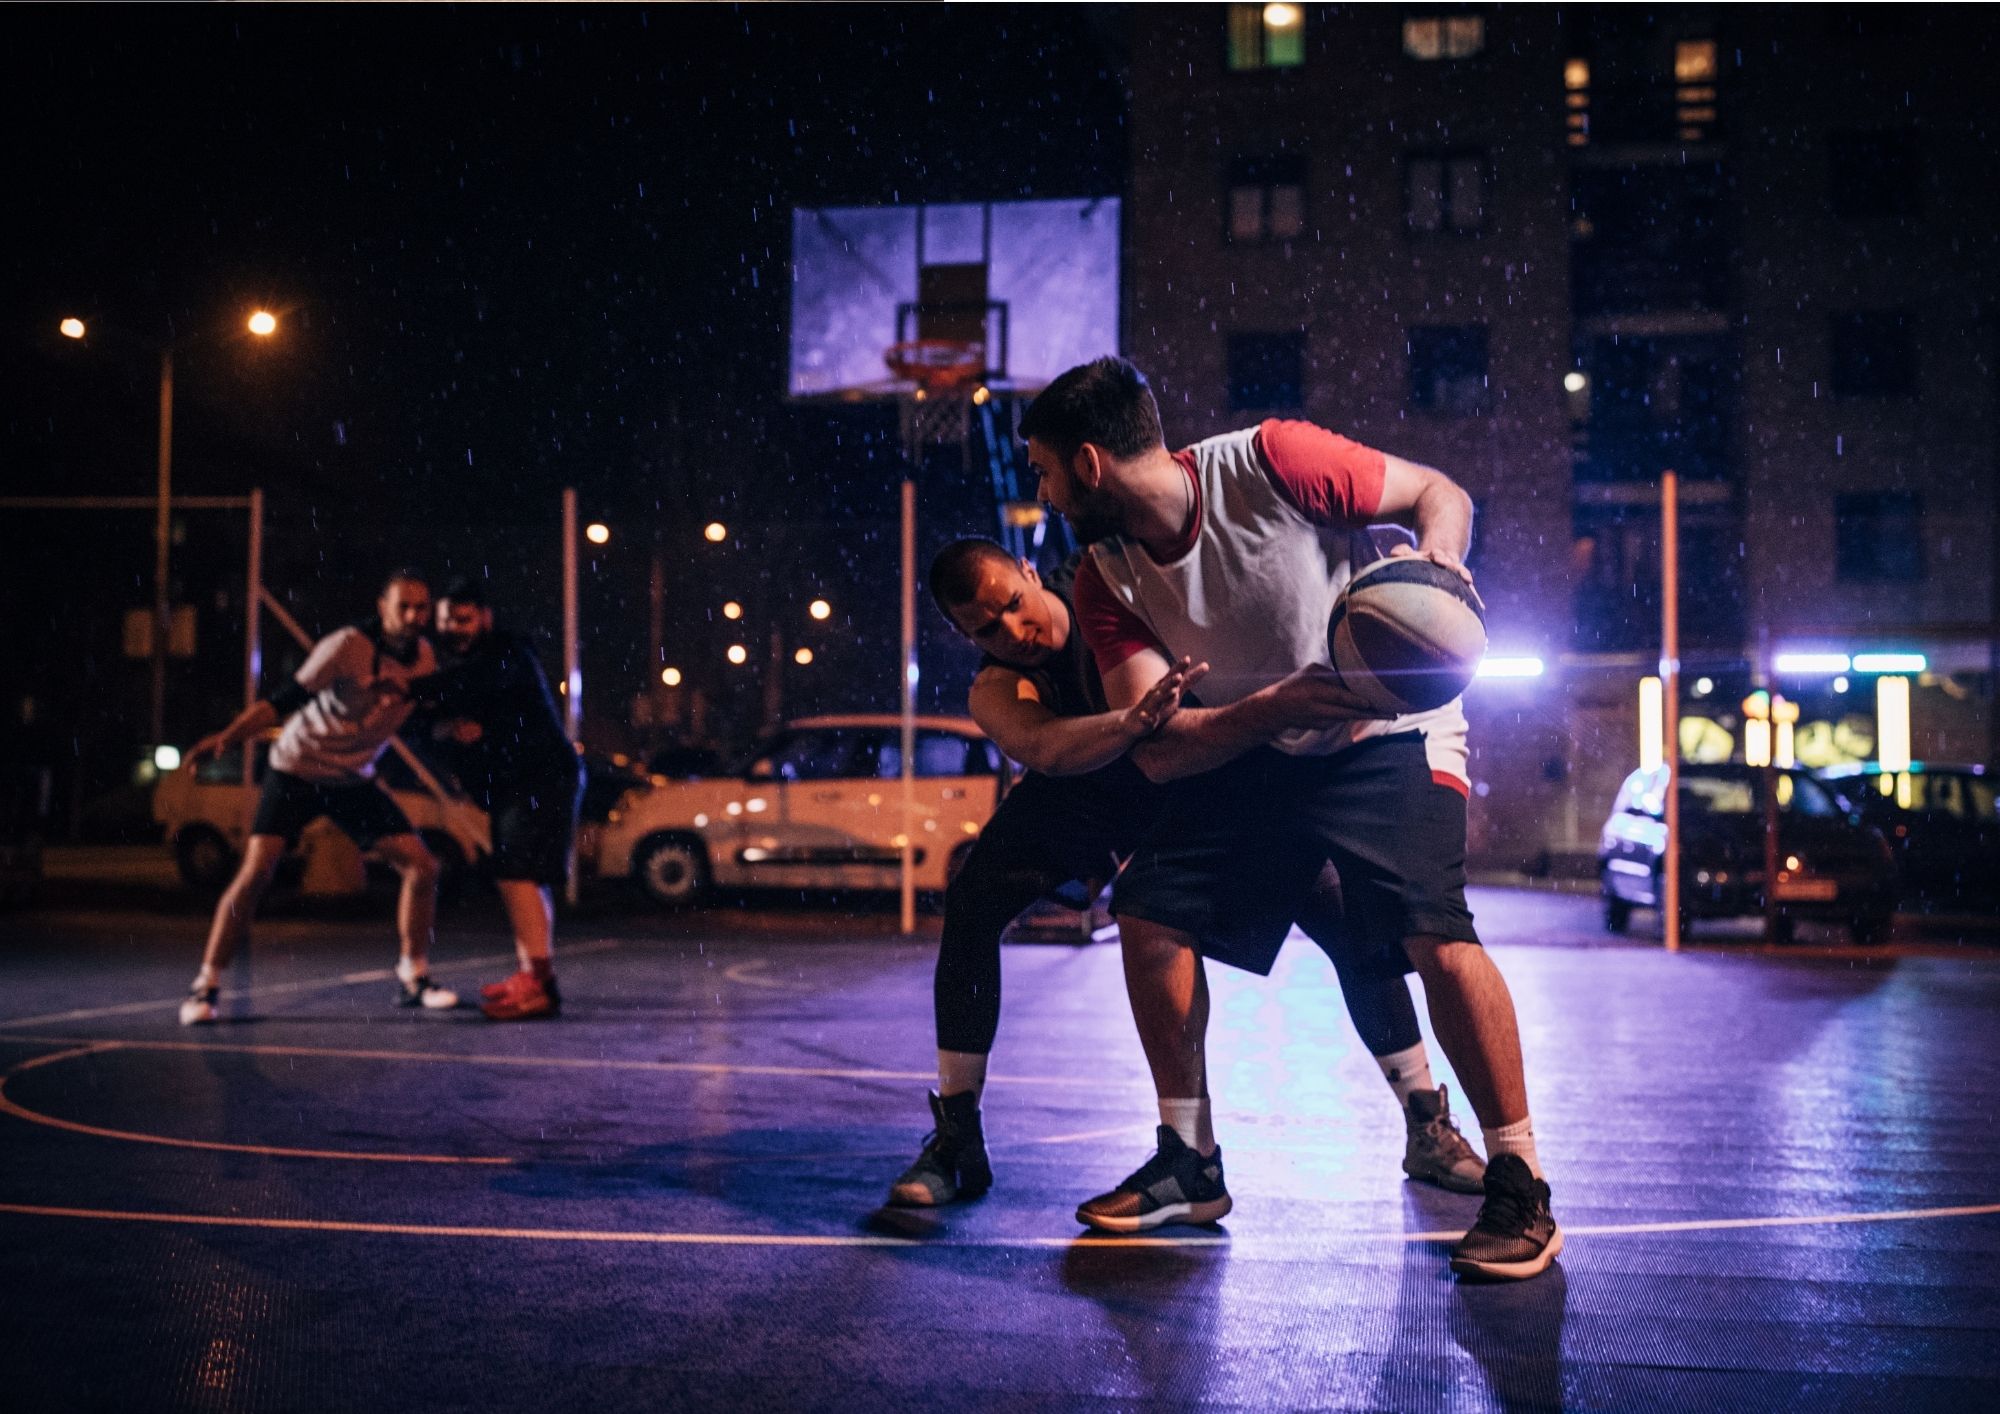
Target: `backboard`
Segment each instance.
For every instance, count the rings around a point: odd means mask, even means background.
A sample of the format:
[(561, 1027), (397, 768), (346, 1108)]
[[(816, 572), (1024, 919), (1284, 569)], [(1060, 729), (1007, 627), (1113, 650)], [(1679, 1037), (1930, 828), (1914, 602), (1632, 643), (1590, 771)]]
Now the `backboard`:
[(997, 393), (1040, 389), (1066, 368), (1118, 349), (1120, 201), (1108, 198), (894, 206), (797, 208), (793, 214), (793, 289), (788, 391), (792, 398), (855, 401), (899, 399), (915, 386), (892, 375), (883, 358), (890, 346), (920, 339), (976, 341), (985, 348), (986, 384)]

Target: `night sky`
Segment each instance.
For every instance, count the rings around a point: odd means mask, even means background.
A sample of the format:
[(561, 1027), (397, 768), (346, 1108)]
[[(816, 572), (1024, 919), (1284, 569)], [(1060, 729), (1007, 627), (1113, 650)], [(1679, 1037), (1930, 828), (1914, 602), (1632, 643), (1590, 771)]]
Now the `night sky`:
[[(192, 335), (177, 357), (176, 491), (233, 494), (260, 483), (272, 497), (267, 581), (319, 631), (361, 614), (381, 573), (406, 561), (438, 575), (487, 568), (503, 612), (555, 649), (558, 488), (571, 483), (616, 536), (585, 588), (592, 709), (618, 715), (644, 670), (646, 557), (658, 543), (679, 574), (696, 573), (694, 531), (713, 514), (742, 529), (733, 575), (839, 592), (845, 655), (826, 706), (893, 706), (894, 415), (788, 407), (782, 399), (791, 206), (1118, 193), (1124, 183), (1119, 14), (1099, 7), (799, 7), (14, 10), (0, 76), (15, 99), (16, 131), (4, 154), (13, 209), (5, 266), (5, 492), (151, 494), (159, 345)], [(127, 740), (145, 669), (118, 657), (118, 617), (150, 596), (149, 516), (11, 514), (7, 526), (9, 724), (25, 694), (93, 742)], [(178, 553), (177, 596), (205, 606), (202, 665), (173, 704), (170, 737), (211, 728), (236, 691), (226, 598), (239, 580), (244, 532), (230, 517), (192, 514)], [(280, 337), (252, 348), (239, 315), (261, 302), (283, 314)], [(93, 324), (87, 346), (56, 336), (57, 319), (75, 312)]]

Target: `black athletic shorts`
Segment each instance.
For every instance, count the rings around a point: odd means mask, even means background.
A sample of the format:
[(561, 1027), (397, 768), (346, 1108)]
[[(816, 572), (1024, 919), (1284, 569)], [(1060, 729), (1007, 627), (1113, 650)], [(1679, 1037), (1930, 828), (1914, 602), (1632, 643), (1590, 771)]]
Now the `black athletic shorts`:
[(1195, 779), (1140, 847), (1113, 890), (1113, 911), (1192, 933), (1206, 956), (1266, 975), (1323, 863), (1331, 861), (1340, 875), (1345, 908), (1344, 942), (1363, 969), (1399, 975), (1409, 969), (1402, 940), (1419, 933), (1478, 942), (1465, 894), (1466, 799), (1457, 789), (1434, 781), (1420, 732), (1370, 739), (1326, 757), (1295, 757), (1265, 747)]
[(540, 783), (522, 783), (492, 790), (489, 799), (494, 879), (527, 881), (553, 888), (567, 883), (572, 843), (575, 835), (583, 787), (581, 772), (574, 772), (565, 780), (554, 778)]
[(412, 833), (413, 826), (389, 792), (371, 779), (336, 783), (315, 782), (273, 768), (266, 773), (251, 834), (283, 836), (288, 848), (296, 847), (304, 827), (324, 815), (363, 848), (389, 836)]
[(1134, 769), (1064, 778), (1028, 772), (1009, 790), (977, 839), (960, 877), (1014, 881), (1036, 893), (1047, 893), (1071, 881), (1088, 881), (1100, 886), (1115, 876), (1117, 865), (1157, 822), (1163, 803), (1170, 799), (1174, 788), (1154, 785)]

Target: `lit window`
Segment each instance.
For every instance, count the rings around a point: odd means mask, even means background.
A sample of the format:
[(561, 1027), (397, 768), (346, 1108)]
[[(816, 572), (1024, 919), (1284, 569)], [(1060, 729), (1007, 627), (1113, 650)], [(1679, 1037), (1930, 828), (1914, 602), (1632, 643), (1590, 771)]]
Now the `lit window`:
[(1679, 136), (1684, 141), (1696, 142), (1708, 140), (1717, 119), (1717, 49), (1714, 39), (1677, 41), (1675, 48), (1674, 66), (1676, 113)]
[(1478, 16), (1407, 18), (1403, 24), (1403, 50), (1408, 57), (1423, 61), (1466, 58), (1480, 53), (1484, 47), (1484, 19)]
[(1227, 63), (1232, 72), (1300, 66), (1304, 58), (1304, 12), (1301, 6), (1289, 3), (1239, 4), (1227, 5)]
[(1675, 81), (1679, 84), (1713, 83), (1717, 76), (1716, 43), (1711, 39), (1677, 42), (1675, 52)]
[(1297, 239), (1305, 230), (1304, 160), (1297, 155), (1239, 160), (1230, 168), (1228, 200), (1228, 239), (1233, 242)]
[(1481, 153), (1462, 152), (1412, 155), (1405, 163), (1405, 207), (1407, 227), (1413, 232), (1472, 232), (1483, 228), (1484, 211), (1485, 159)]

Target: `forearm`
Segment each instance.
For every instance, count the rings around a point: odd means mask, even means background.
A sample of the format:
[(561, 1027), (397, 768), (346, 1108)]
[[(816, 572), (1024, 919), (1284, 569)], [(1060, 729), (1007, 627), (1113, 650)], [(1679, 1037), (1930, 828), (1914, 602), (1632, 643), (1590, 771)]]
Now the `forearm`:
[(1275, 692), (1270, 687), (1219, 709), (1183, 707), (1154, 734), (1132, 750), (1133, 759), (1147, 777), (1156, 783), (1176, 780), (1213, 770), (1272, 740), (1284, 727), (1275, 714)]
[(280, 715), (269, 701), (260, 700), (237, 715), (217, 736), (218, 744), (225, 749), (252, 737), (277, 724)]
[(1105, 767), (1130, 751), (1140, 736), (1140, 729), (1129, 712), (1115, 711), (1077, 718), (1057, 718), (1040, 725), (1029, 738), (1016, 744), (1021, 748), (1014, 756), (1025, 768), (1050, 776), (1079, 776)]
[(1465, 492), (1446, 478), (1439, 476), (1428, 485), (1413, 509), (1410, 524), (1417, 537), (1418, 552), (1438, 551), (1462, 562), (1469, 548), (1472, 527), (1473, 503)]

